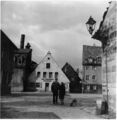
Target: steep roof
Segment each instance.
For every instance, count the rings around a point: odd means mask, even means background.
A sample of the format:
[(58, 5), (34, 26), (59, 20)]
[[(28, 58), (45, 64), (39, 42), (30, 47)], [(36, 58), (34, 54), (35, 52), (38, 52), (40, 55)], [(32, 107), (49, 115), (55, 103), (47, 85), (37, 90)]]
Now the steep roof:
[(89, 57), (91, 57), (96, 58), (96, 57), (101, 55), (102, 51), (102, 48), (98, 46), (93, 46), (83, 45), (83, 61)]
[(81, 80), (78, 75), (77, 73), (72, 66), (68, 63), (67, 63), (63, 66), (62, 71), (63, 71), (70, 81), (81, 81)]
[(16, 46), (5, 33), (1, 30), (0, 29), (1, 33), (1, 48), (4, 49), (8, 49), (7, 46), (11, 47), (10, 48), (10, 49), (17, 50), (19, 49), (16, 47)]

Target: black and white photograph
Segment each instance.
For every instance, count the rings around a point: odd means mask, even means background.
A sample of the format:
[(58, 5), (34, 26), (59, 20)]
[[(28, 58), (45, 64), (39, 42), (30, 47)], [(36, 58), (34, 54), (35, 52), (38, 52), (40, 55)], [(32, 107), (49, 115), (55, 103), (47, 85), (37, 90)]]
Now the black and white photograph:
[(0, 63), (1, 67), (0, 92), (0, 119), (116, 119), (116, 93), (117, 79), (116, 77), (117, 73), (116, 69), (117, 65), (117, 51), (116, 53), (117, 41), (117, 1), (105, 0), (33, 0), (0, 0), (0, 14), (1, 18), (0, 31), (1, 42), (0, 40), (1, 54), (0, 52), (1, 59)]

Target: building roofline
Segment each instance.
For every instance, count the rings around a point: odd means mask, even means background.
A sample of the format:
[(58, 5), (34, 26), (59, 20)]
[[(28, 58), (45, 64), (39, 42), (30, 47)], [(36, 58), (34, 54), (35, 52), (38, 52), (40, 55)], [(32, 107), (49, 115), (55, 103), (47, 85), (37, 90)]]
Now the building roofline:
[(11, 39), (7, 36), (5, 32), (2, 31), (4, 30), (0, 30), (1, 32), (1, 38), (2, 40), (2, 35), (4, 35), (11, 43), (14, 47), (18, 50), (17, 46), (13, 43)]

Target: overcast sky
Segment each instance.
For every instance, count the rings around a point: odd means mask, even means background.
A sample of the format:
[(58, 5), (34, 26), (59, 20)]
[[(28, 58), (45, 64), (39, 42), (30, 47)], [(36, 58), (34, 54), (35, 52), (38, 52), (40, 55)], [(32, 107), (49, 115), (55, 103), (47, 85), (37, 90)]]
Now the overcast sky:
[(26, 35), (25, 45), (29, 41), (31, 45), (33, 50), (33, 60), (39, 63), (44, 56), (45, 56), (48, 51), (50, 51), (60, 67), (61, 67), (67, 62), (71, 64), (75, 69), (81, 66), (82, 64), (82, 51), (83, 45), (93, 45), (94, 43), (100, 47), (101, 43), (95, 40), (91, 39), (91, 37), (87, 30), (87, 29), (85, 25), (90, 15), (91, 16), (95, 19), (97, 23), (96, 28), (97, 29), (99, 24), (102, 19), (103, 14), (106, 9), (109, 5), (107, 0), (81, 0), (83, 1), (73, 0), (69, 1), (65, 0), (66, 1), (60, 0), (48, 0), (44, 1), (34, 1), (36, 2), (28, 1), (2, 1), (1, 6), (2, 7), (1, 16), (2, 29), (14, 43), (18, 48), (20, 43), (20, 38), (22, 33)]

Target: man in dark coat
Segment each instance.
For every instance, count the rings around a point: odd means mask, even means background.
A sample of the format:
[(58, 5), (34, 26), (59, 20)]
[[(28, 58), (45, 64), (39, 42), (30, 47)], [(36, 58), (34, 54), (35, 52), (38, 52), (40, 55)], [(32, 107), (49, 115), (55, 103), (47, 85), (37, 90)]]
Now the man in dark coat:
[(59, 87), (59, 98), (61, 102), (61, 105), (65, 104), (64, 103), (65, 90), (65, 85), (62, 81)]
[(51, 88), (51, 90), (53, 94), (53, 104), (57, 104), (58, 100), (58, 96), (59, 88), (59, 84), (57, 80), (57, 79), (52, 83)]

